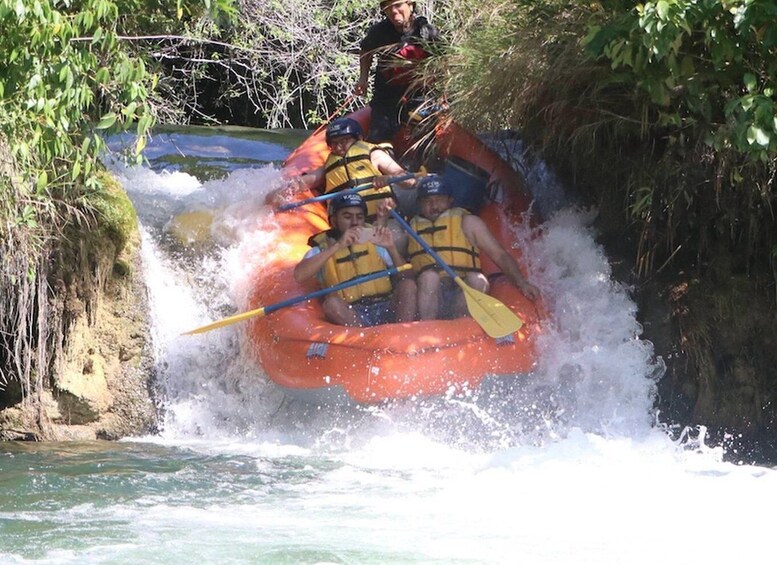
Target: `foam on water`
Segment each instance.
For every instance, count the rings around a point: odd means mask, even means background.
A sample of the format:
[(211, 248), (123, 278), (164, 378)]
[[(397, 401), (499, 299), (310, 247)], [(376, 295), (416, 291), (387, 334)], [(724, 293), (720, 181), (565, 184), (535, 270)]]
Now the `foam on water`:
[[(157, 224), (146, 227), (143, 244), (150, 295), (154, 305), (157, 354), (165, 388), (166, 405), (164, 435), (220, 437), (231, 433), (253, 438), (264, 433), (302, 434), (319, 446), (339, 447), (370, 441), (372, 435), (421, 432), (446, 443), (481, 448), (504, 447), (527, 441), (534, 444), (564, 437), (570, 429), (629, 437), (651, 431), (654, 419), (651, 413), (655, 378), (661, 373), (661, 361), (654, 358), (651, 343), (641, 340), (635, 305), (623, 287), (612, 280), (608, 262), (590, 227), (591, 213), (569, 208), (557, 209), (552, 218), (536, 229), (518, 228), (530, 280), (541, 289), (548, 316), (539, 339), (540, 358), (536, 371), (493, 393), (376, 408), (327, 410), (296, 406), (265, 378), (253, 360), (241, 354), (242, 326), (237, 324), (198, 336), (180, 336), (181, 332), (245, 309), (252, 274), (268, 253), (284, 253), (282, 237), (274, 230), (274, 217), (263, 201), (268, 193), (282, 185), (278, 170), (271, 167), (235, 170), (225, 178), (201, 183), (183, 173), (156, 173), (144, 168), (121, 169), (122, 180), (132, 196), (155, 194), (157, 206), (179, 213), (196, 207), (213, 215), (211, 247), (201, 253), (164, 248), (162, 236), (171, 219), (153, 218)], [(170, 186), (174, 177), (182, 186)]]
[[(674, 443), (654, 421), (651, 402), (662, 365), (642, 335), (627, 289), (613, 280), (608, 262), (590, 227), (591, 213), (570, 208), (547, 207), (549, 219), (537, 228), (519, 231), (532, 282), (541, 289), (548, 314), (540, 339), (540, 357), (535, 373), (510, 380), (505, 387), (454, 397), (382, 407), (328, 409), (291, 403), (242, 352), (240, 324), (192, 337), (179, 334), (244, 308), (251, 274), (267, 253), (283, 251), (263, 196), (281, 184), (275, 168), (235, 171), (223, 180), (201, 182), (181, 172), (173, 175), (136, 168), (118, 171), (143, 220), (143, 253), (154, 322), (157, 368), (164, 395), (164, 426), (160, 435), (119, 443), (37, 453), (21, 450), (4, 461), (3, 481), (28, 503), (20, 508), (12, 497), (0, 497), (0, 556), (4, 563), (165, 563), (202, 562), (356, 563), (709, 564), (764, 562), (771, 556), (772, 507), (777, 503), (777, 471), (723, 462), (723, 451), (704, 446), (703, 434)], [(193, 208), (210, 212), (213, 241), (181, 246), (167, 233), (171, 217)]]
[[(244, 308), (251, 272), (262, 264), (262, 257), (282, 247), (263, 197), (280, 183), (277, 169), (236, 170), (223, 180), (202, 182), (188, 176), (122, 168), (120, 174), (143, 219), (143, 253), (153, 313), (158, 374), (164, 390), (164, 425), (161, 435), (95, 448), (106, 452), (40, 458), (30, 481), (25, 458), (18, 473), (3, 476), (37, 504), (0, 514), (4, 563), (264, 562), (355, 563), (710, 564), (764, 562), (771, 556), (771, 515), (777, 491), (777, 471), (723, 462), (723, 450), (706, 448), (702, 435), (674, 443), (655, 421), (651, 405), (663, 366), (643, 339), (628, 290), (613, 280), (608, 262), (591, 229), (591, 213), (566, 207), (558, 190), (544, 209), (548, 220), (534, 230), (520, 229), (531, 281), (541, 289), (548, 314), (539, 343), (540, 357), (535, 371), (487, 392), (383, 407), (330, 409), (297, 405), (265, 378), (257, 364), (241, 354), (241, 326), (233, 325), (195, 337), (179, 334)], [(211, 213), (213, 241), (206, 245), (177, 245), (166, 232), (172, 217), (194, 207)], [(528, 174), (542, 191), (547, 172)], [(34, 531), (34, 545), (25, 540)]]

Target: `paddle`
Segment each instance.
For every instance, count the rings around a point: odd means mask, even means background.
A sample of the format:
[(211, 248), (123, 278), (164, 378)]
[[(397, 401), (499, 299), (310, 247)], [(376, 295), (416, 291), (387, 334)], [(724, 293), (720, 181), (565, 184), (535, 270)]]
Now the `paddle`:
[(336, 116), (347, 106), (354, 100), (356, 95), (351, 93), (341, 105), (328, 116), (310, 136), (313, 137), (319, 133), (332, 121), (335, 116)]
[(489, 336), (495, 338), (500, 338), (513, 333), (522, 327), (523, 321), (505, 305), (496, 298), (472, 288), (463, 281), (456, 273), (412, 228), (393, 208), (389, 213), (402, 227), (437, 263), (459, 286), (464, 293), (467, 307), (470, 314)]
[(407, 263), (400, 266), (369, 274), (303, 295), (260, 308), (234, 315), (184, 333), (181, 335), (192, 335), (202, 333), (241, 321), (253, 317), (261, 317), (286, 307), (331, 293), (366, 282), (387, 276), (391, 276), (412, 268), (410, 264)]
[[(294, 202), (284, 204), (278, 207), (276, 211), (287, 211), (310, 203), (324, 201), (346, 193), (354, 193), (367, 190), (373, 187), (373, 183), (369, 182), (349, 189), (325, 194)], [(425, 173), (406, 173), (406, 174), (388, 178), (387, 184), (397, 183), (415, 177), (423, 176)]]

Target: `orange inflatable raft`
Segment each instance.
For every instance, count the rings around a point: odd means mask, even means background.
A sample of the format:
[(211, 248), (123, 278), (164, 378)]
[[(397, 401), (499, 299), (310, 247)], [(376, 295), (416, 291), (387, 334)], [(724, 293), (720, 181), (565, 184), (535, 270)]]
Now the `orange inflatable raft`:
[[(524, 324), (517, 332), (500, 339), (490, 338), (472, 318), (392, 324), (362, 328), (338, 326), (326, 321), (319, 300), (311, 300), (250, 321), (248, 327), (249, 344), (270, 379), (281, 386), (317, 400), (344, 394), (359, 403), (372, 404), (394, 399), (414, 398), (466, 392), (478, 388), (484, 379), (499, 376), (514, 378), (530, 371), (535, 361), (535, 339), (538, 328), (538, 308), (502, 277), (496, 276), (493, 280), (491, 293), (522, 318)], [(463, 194), (462, 198), (477, 199), (480, 215), (505, 247), (521, 262), (512, 226), (521, 220), (529, 202), (519, 175), (476, 137), (454, 123), (437, 132), (438, 156), (446, 160), (445, 173), (485, 176), (475, 194)], [(303, 286), (293, 281), (292, 270), (308, 249), (307, 241), (310, 236), (328, 228), (325, 203), (314, 202), (287, 212), (277, 212), (274, 217), (282, 233), (275, 250), (266, 257), (257, 271), (249, 309), (290, 299), (317, 290), (315, 285)], [(288, 177), (322, 166), (328, 155), (324, 130), (306, 139), (283, 164)], [(350, 114), (366, 131), (369, 121), (369, 108)], [(482, 257), (484, 273), (495, 275), (498, 270), (486, 257)], [(408, 141), (401, 138), (394, 141), (399, 152)], [(312, 193), (302, 193), (298, 199), (313, 197)]]

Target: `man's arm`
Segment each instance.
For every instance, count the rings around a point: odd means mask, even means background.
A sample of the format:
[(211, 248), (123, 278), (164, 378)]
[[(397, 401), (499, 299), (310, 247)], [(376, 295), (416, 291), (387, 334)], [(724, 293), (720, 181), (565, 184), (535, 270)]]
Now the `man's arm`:
[(299, 283), (303, 283), (316, 276), (327, 261), (336, 253), (340, 250), (353, 244), (358, 240), (360, 228), (354, 227), (346, 231), (339, 240), (322, 251), (313, 255), (304, 257), (295, 267), (293, 274), (295, 281)]
[(513, 257), (496, 239), (482, 219), (475, 215), (466, 215), (462, 221), (462, 228), (468, 240), (482, 252), (492, 259), (513, 284), (521, 290), (525, 296), (533, 300), (539, 298), (540, 294), (539, 290), (525, 279), (517, 263)]
[(325, 175), (325, 169), (323, 166), (304, 173), (298, 176), (289, 183), (292, 190), (292, 195), (306, 190), (311, 190), (316, 186), (323, 182)]
[(354, 94), (358, 96), (362, 96), (366, 94), (368, 87), (369, 73), (372, 65), (373, 57), (373, 53), (371, 52), (361, 52), (359, 61), (360, 73), (359, 78), (354, 89)]
[[(400, 165), (385, 151), (381, 149), (373, 149), (370, 154), (370, 158), (372, 165), (380, 171), (384, 176), (397, 176), (405, 174), (407, 171)], [(399, 188), (407, 189), (411, 188), (415, 183), (415, 179), (411, 178), (396, 184)], [(376, 178), (374, 185), (378, 187), (385, 185), (385, 179)]]
[(270, 192), (265, 199), (266, 204), (274, 207), (288, 202), (291, 197), (307, 189), (311, 190), (324, 181), (324, 167), (319, 168), (299, 175), (287, 180), (285, 185)]

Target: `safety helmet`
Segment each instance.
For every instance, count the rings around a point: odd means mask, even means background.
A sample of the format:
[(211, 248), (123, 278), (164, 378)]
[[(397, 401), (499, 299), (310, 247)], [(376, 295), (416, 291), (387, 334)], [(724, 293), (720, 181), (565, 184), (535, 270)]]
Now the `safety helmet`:
[(339, 194), (330, 200), (329, 209), (329, 215), (332, 216), (340, 209), (351, 207), (360, 207), (366, 216), (367, 212), (367, 205), (363, 198), (358, 193), (352, 192), (344, 192)]
[(445, 181), (444, 178), (438, 175), (429, 175), (422, 178), (416, 183), (417, 192), (415, 198), (420, 199), (428, 196), (441, 195), (452, 196), (452, 190)]
[(357, 139), (361, 138), (363, 134), (363, 131), (360, 125), (356, 120), (349, 118), (339, 118), (334, 120), (327, 126), (326, 133), (326, 141), (328, 145), (332, 138), (344, 136), (351, 136)]

